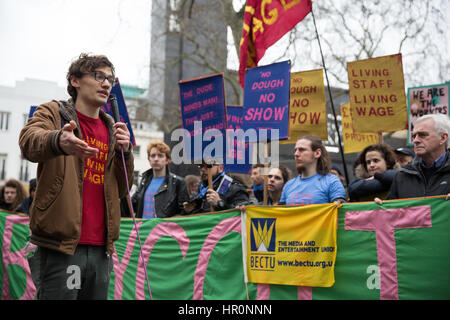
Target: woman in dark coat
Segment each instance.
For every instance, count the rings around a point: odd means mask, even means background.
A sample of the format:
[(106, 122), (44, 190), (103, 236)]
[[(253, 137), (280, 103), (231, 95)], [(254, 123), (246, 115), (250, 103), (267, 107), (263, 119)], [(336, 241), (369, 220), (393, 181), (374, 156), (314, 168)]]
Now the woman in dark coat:
[(392, 148), (386, 144), (374, 144), (365, 148), (360, 154), (357, 161), (360, 163), (355, 169), (355, 176), (358, 178), (349, 184), (348, 192), (351, 202), (360, 201), (372, 201), (376, 197), (381, 199), (385, 199), (392, 183), (394, 177), (400, 167), (396, 162), (395, 154)]

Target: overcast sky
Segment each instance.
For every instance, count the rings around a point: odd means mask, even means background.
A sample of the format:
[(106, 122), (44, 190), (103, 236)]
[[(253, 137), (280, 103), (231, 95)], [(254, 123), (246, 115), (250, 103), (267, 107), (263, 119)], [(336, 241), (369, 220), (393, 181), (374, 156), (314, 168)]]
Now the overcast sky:
[(150, 50), (150, 0), (0, 0), (0, 85), (15, 86), (15, 81), (30, 78), (54, 81), (64, 88), (66, 83), (65, 76), (70, 63), (82, 52), (88, 52), (107, 55), (115, 66), (117, 75), (122, 83), (144, 87), (148, 86)]

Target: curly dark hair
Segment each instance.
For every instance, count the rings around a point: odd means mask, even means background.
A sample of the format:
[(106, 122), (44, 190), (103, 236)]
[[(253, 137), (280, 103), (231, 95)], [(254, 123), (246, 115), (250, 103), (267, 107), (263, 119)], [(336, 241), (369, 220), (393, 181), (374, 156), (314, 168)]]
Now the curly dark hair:
[(359, 154), (358, 159), (359, 163), (363, 165), (364, 168), (367, 172), (366, 155), (367, 153), (371, 151), (378, 151), (386, 162), (387, 169), (393, 169), (394, 166), (396, 162), (396, 159), (395, 154), (391, 146), (383, 143), (384, 144), (373, 144), (368, 146)]
[(11, 206), (11, 210), (15, 210), (22, 202), (24, 199), (28, 197), (28, 194), (25, 188), (22, 183), (18, 180), (14, 179), (10, 179), (5, 182), (5, 183), (1, 191), (1, 197), (3, 201), (4, 199), (4, 195), (5, 187), (15, 188), (16, 192), (16, 196)]
[(74, 101), (75, 102), (77, 97), (77, 93), (76, 88), (72, 86), (71, 81), (71, 77), (81, 78), (84, 74), (92, 72), (96, 69), (100, 67), (110, 67), (114, 77), (115, 71), (113, 64), (109, 60), (106, 56), (102, 55), (90, 55), (87, 53), (81, 53), (77, 60), (73, 61), (68, 70), (66, 77), (68, 83), (67, 87), (67, 91)]

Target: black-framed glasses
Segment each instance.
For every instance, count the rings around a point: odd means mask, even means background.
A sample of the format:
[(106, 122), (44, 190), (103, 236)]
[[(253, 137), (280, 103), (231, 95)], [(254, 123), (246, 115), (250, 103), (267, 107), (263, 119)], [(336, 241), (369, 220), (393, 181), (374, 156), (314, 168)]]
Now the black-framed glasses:
[(109, 83), (110, 83), (112, 87), (115, 85), (115, 77), (113, 76), (107, 76), (102, 72), (96, 71), (95, 71), (88, 73), (93, 75), (95, 80), (103, 84), (106, 78), (107, 79)]

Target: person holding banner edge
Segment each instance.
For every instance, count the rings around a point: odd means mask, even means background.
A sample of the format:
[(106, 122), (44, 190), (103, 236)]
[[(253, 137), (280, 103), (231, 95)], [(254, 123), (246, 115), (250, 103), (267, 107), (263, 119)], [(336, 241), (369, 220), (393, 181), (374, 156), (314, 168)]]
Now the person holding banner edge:
[(346, 192), (341, 182), (337, 176), (330, 173), (331, 161), (329, 156), (320, 138), (310, 135), (301, 137), (297, 141), (294, 150), (294, 157), (299, 175), (287, 182), (283, 189), (279, 204), (294, 205), (304, 205), (334, 202), (337, 206), (346, 201)]
[(349, 184), (348, 191), (351, 202), (360, 201), (371, 201), (376, 195), (380, 198), (385, 199), (394, 178), (401, 166), (396, 161), (396, 157), (392, 148), (388, 145), (383, 143), (369, 145), (359, 154), (357, 162), (359, 163), (355, 169), (355, 174), (357, 178)]
[[(201, 166), (199, 165), (202, 180), (199, 186), (199, 192), (196, 198), (183, 203), (184, 209), (187, 214), (196, 213), (211, 212), (211, 206), (214, 211), (219, 211), (231, 209), (243, 205), (247, 205), (249, 202), (249, 196), (247, 190), (243, 184), (235, 178), (226, 175), (223, 164), (214, 163), (212, 164), (207, 164), (204, 160)], [(209, 169), (212, 176), (212, 189), (209, 188), (208, 183), (208, 171)]]
[[(414, 145), (414, 152), (416, 156), (412, 162), (400, 169), (394, 179), (386, 199), (399, 199), (431, 196), (446, 195), (446, 200), (450, 200), (450, 152), (448, 149), (448, 140), (450, 132), (450, 120), (448, 115), (440, 114), (429, 114), (418, 118), (414, 123), (414, 128), (412, 132), (412, 137)], [(382, 205), (382, 200), (378, 198), (373, 199), (377, 204)]]
[(290, 170), (283, 165), (279, 165), (278, 167), (271, 168), (268, 173), (268, 183), (267, 188), (269, 197), (268, 198), (268, 205), (278, 205), (280, 201), (281, 196), (284, 185), (289, 181), (290, 175)]
[[(127, 194), (127, 185), (133, 182), (134, 161), (131, 149), (130, 134), (125, 123), (116, 122), (100, 108), (106, 104), (115, 80), (113, 64), (105, 56), (82, 54), (71, 65), (67, 74), (68, 92), (71, 97), (68, 101), (52, 101), (39, 106), (30, 120), (20, 133), (19, 143), (23, 156), (30, 161), (39, 163), (37, 171), (37, 187), (34, 202), (30, 209), (31, 242), (39, 246), (41, 263), (40, 286), (37, 299), (63, 300), (88, 299), (106, 299), (112, 265), (113, 242), (119, 238), (120, 214), (119, 199)], [(128, 179), (127, 183), (123, 170), (121, 151), (123, 149)]]

